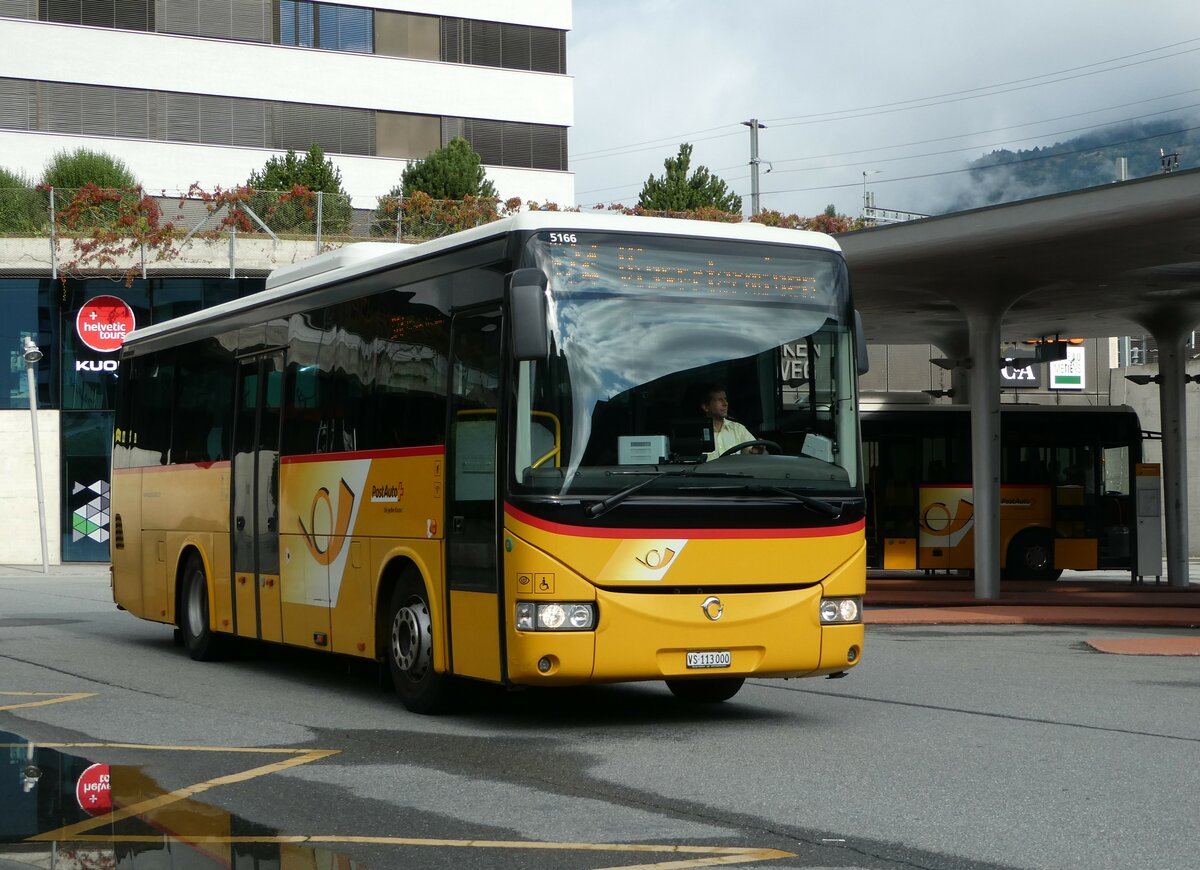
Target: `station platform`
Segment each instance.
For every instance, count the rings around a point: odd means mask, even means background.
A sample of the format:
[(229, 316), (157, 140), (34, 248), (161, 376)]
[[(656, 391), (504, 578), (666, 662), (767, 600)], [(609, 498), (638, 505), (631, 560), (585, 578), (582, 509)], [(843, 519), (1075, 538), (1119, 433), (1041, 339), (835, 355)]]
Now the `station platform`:
[[(1172, 587), (1151, 581), (1134, 585), (1126, 572), (1069, 572), (1056, 582), (1002, 581), (1000, 599), (987, 601), (975, 599), (972, 579), (951, 575), (928, 575), (918, 572), (869, 572), (863, 618), (868, 625), (1001, 625), (1005, 624), (1164, 627), (1179, 629), (1200, 629), (1200, 577), (1193, 575), (1190, 587)], [(1156, 638), (1142, 638), (1140, 643), (1102, 642), (1108, 647), (1097, 651), (1125, 654), (1200, 655), (1200, 630)]]

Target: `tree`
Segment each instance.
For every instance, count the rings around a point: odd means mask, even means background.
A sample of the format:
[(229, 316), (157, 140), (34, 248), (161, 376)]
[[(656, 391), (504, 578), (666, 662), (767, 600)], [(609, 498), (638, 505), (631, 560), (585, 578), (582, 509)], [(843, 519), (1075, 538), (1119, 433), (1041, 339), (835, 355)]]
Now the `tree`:
[(499, 216), (499, 201), (495, 186), (487, 177), (480, 158), (464, 137), (457, 137), (444, 147), (431, 153), (424, 159), (413, 162), (403, 171), (400, 182), (379, 200), (373, 217), (371, 231), (373, 235), (393, 237), (397, 234), (396, 215), (402, 213), (400, 229), (403, 236), (433, 237), (494, 220)]
[(479, 198), (497, 198), (497, 193), (493, 184), (486, 176), (480, 156), (473, 150), (465, 138), (457, 137), (444, 147), (429, 154), (425, 159), (413, 162), (402, 173), (399, 191), (393, 190), (389, 195), (400, 193), (406, 197), (418, 191), (424, 192), (435, 200), (460, 200), (467, 196)]
[(321, 193), (321, 229), (324, 234), (348, 233), (350, 227), (352, 210), (349, 198), (342, 187), (340, 171), (326, 158), (322, 148), (314, 142), (302, 158), (291, 148), (281, 157), (271, 157), (261, 169), (251, 173), (246, 184), (257, 192), (248, 203), (256, 214), (275, 231), (309, 233), (316, 229), (317, 193)]
[(741, 197), (729, 190), (725, 182), (703, 166), (699, 166), (689, 175), (693, 145), (683, 142), (676, 157), (664, 160), (665, 174), (659, 177), (650, 176), (639, 195), (638, 204), (643, 209), (658, 211), (690, 211), (706, 207), (715, 208), (725, 212), (740, 212), (742, 205)]

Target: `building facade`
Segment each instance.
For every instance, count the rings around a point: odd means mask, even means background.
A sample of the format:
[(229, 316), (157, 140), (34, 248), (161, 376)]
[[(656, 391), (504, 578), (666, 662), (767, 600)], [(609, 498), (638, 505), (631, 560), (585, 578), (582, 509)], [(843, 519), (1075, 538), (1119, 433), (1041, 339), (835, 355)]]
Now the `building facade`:
[(51, 152), (83, 146), (119, 154), (148, 190), (180, 190), (195, 182), (208, 189), (239, 185), (273, 153), (319, 144), (341, 171), (344, 189), (365, 207), (396, 184), (405, 165), (463, 135), (479, 154), (501, 196), (571, 204), (574, 200), (573, 178), (567, 168), (567, 133), (573, 119), (573, 87), (566, 73), (565, 39), (570, 23), (570, 0), (385, 0), (338, 4), (301, 0), (0, 0), (0, 165), (36, 178)]
[[(336, 4), (303, 0), (0, 0), (0, 166), (36, 181), (53, 153), (84, 147), (123, 159), (148, 192), (232, 188), (243, 183), (271, 157), (318, 143), (339, 171), (354, 208), (368, 211), (398, 183), (405, 167), (460, 136), (472, 144), (501, 197), (574, 204), (574, 180), (567, 164), (567, 135), (573, 119), (573, 85), (566, 71), (565, 42), (571, 25), (570, 0), (379, 0)], [(0, 430), (7, 442), (0, 458), (5, 533), (0, 536), (0, 564), (37, 564), (41, 558), (35, 455), (40, 461), (50, 563), (108, 559), (108, 469), (111, 450), (115, 352), (86, 327), (90, 312), (116, 311), (133, 326), (142, 326), (258, 291), (271, 268), (321, 251), (320, 230), (316, 241), (241, 239), (215, 243), (169, 263), (151, 263), (129, 284), (115, 274), (63, 268), (48, 237), (0, 237), (0, 345), (10, 357), (0, 398)], [(28, 371), (21, 350), (29, 337), (44, 353), (33, 369), (39, 450), (34, 450)]]

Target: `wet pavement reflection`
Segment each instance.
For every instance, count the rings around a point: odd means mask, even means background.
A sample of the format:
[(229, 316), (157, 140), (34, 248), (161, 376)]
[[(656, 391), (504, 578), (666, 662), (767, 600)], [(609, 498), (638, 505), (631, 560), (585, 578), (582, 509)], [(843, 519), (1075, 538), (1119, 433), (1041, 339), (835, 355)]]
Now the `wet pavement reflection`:
[(278, 842), (278, 833), (196, 800), (165, 791), (138, 766), (100, 764), (88, 758), (33, 743), (13, 733), (0, 731), (0, 870), (31, 867), (64, 870), (202, 870), (209, 868), (274, 870), (364, 870), (363, 866), (338, 853), (295, 843)]

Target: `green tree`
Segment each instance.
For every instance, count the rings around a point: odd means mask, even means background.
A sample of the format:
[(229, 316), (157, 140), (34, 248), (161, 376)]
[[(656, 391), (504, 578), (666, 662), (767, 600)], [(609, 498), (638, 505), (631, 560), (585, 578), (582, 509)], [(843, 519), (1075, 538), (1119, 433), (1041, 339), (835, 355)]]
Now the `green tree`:
[(699, 166), (689, 175), (693, 146), (689, 143), (682, 143), (677, 156), (664, 160), (665, 174), (659, 177), (650, 176), (639, 195), (638, 206), (646, 210), (683, 212), (708, 207), (727, 212), (741, 212), (742, 198), (729, 190), (725, 182), (703, 166)]
[[(486, 176), (480, 157), (471, 147), (465, 138), (457, 137), (445, 146), (429, 154), (425, 159), (413, 162), (402, 173), (399, 193), (407, 197), (418, 191), (424, 192), (435, 200), (460, 200), (467, 196), (478, 198), (497, 198), (497, 193), (493, 184)], [(389, 195), (394, 195), (397, 191), (393, 190)]]
[(39, 232), (47, 223), (47, 212), (43, 199), (34, 188), (32, 181), (23, 175), (0, 167), (0, 233), (11, 234), (31, 234)]
[(480, 158), (465, 138), (457, 137), (445, 146), (410, 164), (402, 174), (400, 182), (378, 201), (372, 223), (372, 235), (396, 236), (396, 214), (403, 212), (400, 228), (404, 236), (433, 237), (494, 220), (499, 216), (497, 190), (487, 177)]
[(322, 194), (320, 206), (323, 234), (346, 234), (350, 228), (352, 213), (350, 200), (343, 189), (340, 172), (326, 156), (320, 146), (314, 142), (302, 157), (290, 149), (281, 157), (271, 157), (261, 169), (251, 173), (246, 185), (255, 191), (248, 204), (259, 217), (276, 232), (311, 233), (316, 229), (318, 193)]
[(104, 189), (132, 189), (140, 186), (131, 169), (120, 159), (109, 154), (80, 147), (72, 151), (60, 151), (52, 155), (44, 170), (40, 181), (41, 185), (61, 189), (76, 190), (91, 184)]

